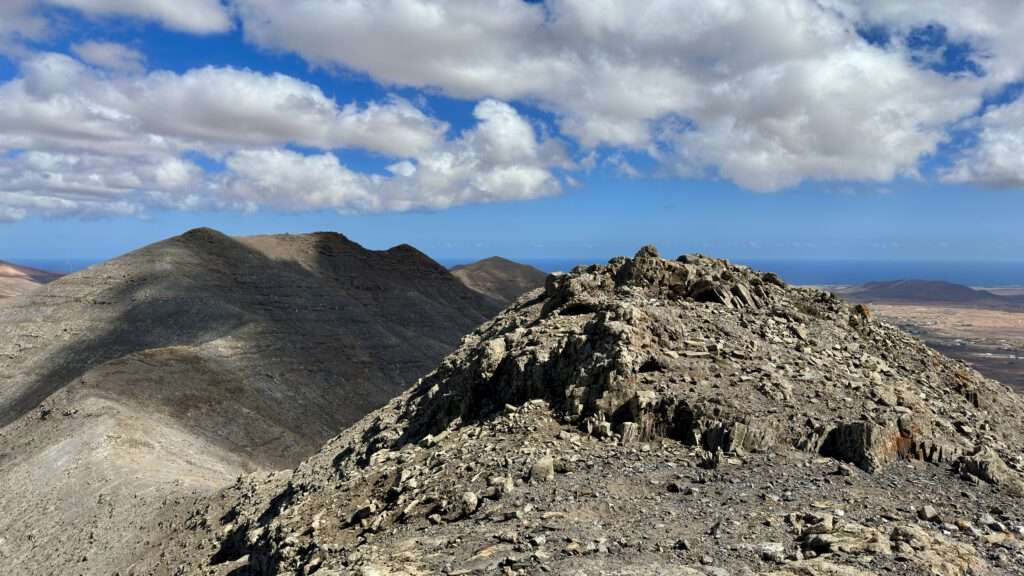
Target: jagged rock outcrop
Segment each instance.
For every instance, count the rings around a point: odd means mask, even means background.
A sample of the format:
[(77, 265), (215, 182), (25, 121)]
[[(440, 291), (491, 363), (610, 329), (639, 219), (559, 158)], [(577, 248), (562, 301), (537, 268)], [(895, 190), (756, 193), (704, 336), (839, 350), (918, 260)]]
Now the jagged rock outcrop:
[(460, 348), (406, 393), (349, 429), (291, 474), (245, 479), (214, 502), (200, 502), (188, 513), (206, 525), (152, 550), (151, 570), (219, 574), (468, 574), (477, 572), (635, 574), (750, 574), (948, 574), (1023, 573), (1021, 499), (1014, 489), (1023, 469), (1024, 403), (1007, 388), (934, 351), (870, 314), (825, 292), (787, 286), (779, 277), (702, 256), (666, 260), (647, 247), (634, 256), (549, 277), (545, 288), (529, 294), (465, 339)]
[[(1010, 395), (1007, 389), (936, 353), (893, 328), (872, 322), (863, 312), (822, 291), (787, 287), (776, 277), (700, 256), (685, 256), (677, 261), (662, 260), (648, 247), (631, 260), (624, 258), (566, 275), (552, 275), (545, 290), (508, 311), (441, 365), (408, 399), (394, 425), (382, 419), (368, 451), (397, 447), (453, 425), (486, 417), (505, 405), (544, 398), (568, 420), (583, 427), (605, 421), (618, 434), (627, 423), (639, 428), (638, 441), (665, 436), (712, 451), (763, 450), (789, 446), (833, 456), (870, 471), (900, 457), (950, 463), (982, 442), (987, 427), (1004, 424), (982, 410), (985, 403), (997, 413), (1007, 407), (991, 402)], [(1006, 414), (1007, 419), (1019, 423), (1019, 415)], [(1008, 445), (992, 449), (1011, 454)]]

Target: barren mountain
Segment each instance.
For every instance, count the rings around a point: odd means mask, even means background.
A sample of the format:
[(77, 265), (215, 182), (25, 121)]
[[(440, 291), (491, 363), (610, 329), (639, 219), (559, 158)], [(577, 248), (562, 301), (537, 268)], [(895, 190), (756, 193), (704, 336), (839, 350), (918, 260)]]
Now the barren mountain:
[(46, 283), (54, 281), (62, 275), (12, 264), (0, 261), (0, 299), (16, 296), (27, 293)]
[(335, 233), (231, 238), (209, 229), (198, 229), (48, 284), (0, 309), (0, 480), (5, 494), (0, 504), (0, 558), (5, 574), (111, 574), (134, 558), (149, 536), (142, 530), (161, 509), (186, 495), (205, 494), (230, 483), (242, 472), (293, 466), (345, 427), (392, 398), (454, 349), (462, 336), (496, 312), (492, 303), (458, 283), (445, 269), (408, 245), (371, 252)]
[(521, 264), (499, 257), (492, 257), (470, 264), (451, 268), (452, 274), (468, 287), (491, 298), (505, 306), (523, 294), (542, 286), (546, 277), (545, 273), (533, 267)]
[(1024, 309), (1024, 298), (1017, 296), (1006, 296), (958, 284), (940, 281), (912, 280), (899, 280), (895, 281), (872, 282), (835, 291), (847, 299), (858, 302), (933, 304), (943, 304), (1000, 309)]
[(337, 437), (294, 471), (245, 478), (213, 499), (199, 500), (162, 519), (174, 536), (153, 542), (137, 569), (162, 574), (314, 574), (318, 575), (527, 574), (855, 576), (1024, 574), (1024, 401), (1009, 390), (874, 317), (870, 310), (814, 289), (789, 287), (777, 277), (701, 256), (664, 260), (648, 247), (635, 256), (554, 276), (465, 339), (460, 348), (409, 390)]

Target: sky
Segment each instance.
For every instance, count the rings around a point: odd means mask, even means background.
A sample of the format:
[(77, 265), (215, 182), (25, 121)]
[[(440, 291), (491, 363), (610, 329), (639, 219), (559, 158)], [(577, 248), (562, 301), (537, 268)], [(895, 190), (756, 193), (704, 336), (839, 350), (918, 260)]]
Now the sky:
[(5, 0), (0, 3), (0, 259), (104, 259), (200, 225), (240, 234), (335, 230), (373, 249), (407, 242), (442, 260), (485, 257), (605, 259), (653, 242), (667, 254), (698, 251), (735, 259), (1024, 261), (1024, 42), (1024, 9), (1017, 0), (742, 0), (545, 0)]

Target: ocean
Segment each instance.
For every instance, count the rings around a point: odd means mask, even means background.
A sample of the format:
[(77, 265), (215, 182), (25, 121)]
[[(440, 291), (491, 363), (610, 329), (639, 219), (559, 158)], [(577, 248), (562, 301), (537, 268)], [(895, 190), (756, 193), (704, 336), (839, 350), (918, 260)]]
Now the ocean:
[[(978, 287), (1024, 287), (1024, 262), (976, 262), (840, 260), (829, 261), (803, 260), (736, 259), (731, 262), (747, 265), (758, 270), (775, 272), (791, 284), (804, 285), (837, 285), (860, 284), (867, 282), (907, 279), (928, 280), (938, 280)], [(524, 259), (516, 260), (547, 272), (568, 271), (577, 265), (604, 262), (585, 259)], [(441, 263), (448, 266), (467, 263), (467, 260), (452, 260), (442, 259)]]
[[(759, 270), (776, 272), (789, 283), (801, 285), (843, 285), (903, 279), (938, 280), (979, 287), (1024, 287), (1024, 262), (984, 261), (965, 262), (921, 261), (830, 260), (787, 260), (735, 259), (734, 263), (747, 265)], [(65, 274), (83, 269), (101, 261), (82, 259), (47, 260), (33, 259), (16, 259), (11, 262), (21, 265)], [(547, 272), (568, 271), (578, 265), (601, 263), (606, 261), (583, 258), (573, 259), (568, 258), (550, 259), (525, 258), (516, 260)], [(469, 259), (439, 258), (439, 262), (447, 267), (473, 262)]]

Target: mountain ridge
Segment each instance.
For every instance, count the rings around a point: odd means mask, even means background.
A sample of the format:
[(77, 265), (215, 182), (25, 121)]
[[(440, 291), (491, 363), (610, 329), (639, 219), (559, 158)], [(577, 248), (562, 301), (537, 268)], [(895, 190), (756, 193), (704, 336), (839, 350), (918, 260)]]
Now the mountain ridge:
[(57, 280), (0, 308), (0, 453), (0, 476), (20, 497), (4, 501), (0, 532), (8, 535), (0, 549), (9, 568), (28, 574), (58, 573), (68, 569), (111, 574), (112, 565), (136, 553), (144, 543), (140, 530), (163, 506), (227, 485), (240, 473), (291, 467), (344, 427), (385, 402), (425, 372), (456, 345), (462, 336), (497, 311), (496, 305), (461, 285), (441, 266), (412, 248), (369, 251), (339, 234), (278, 235), (235, 238), (201, 227)]

